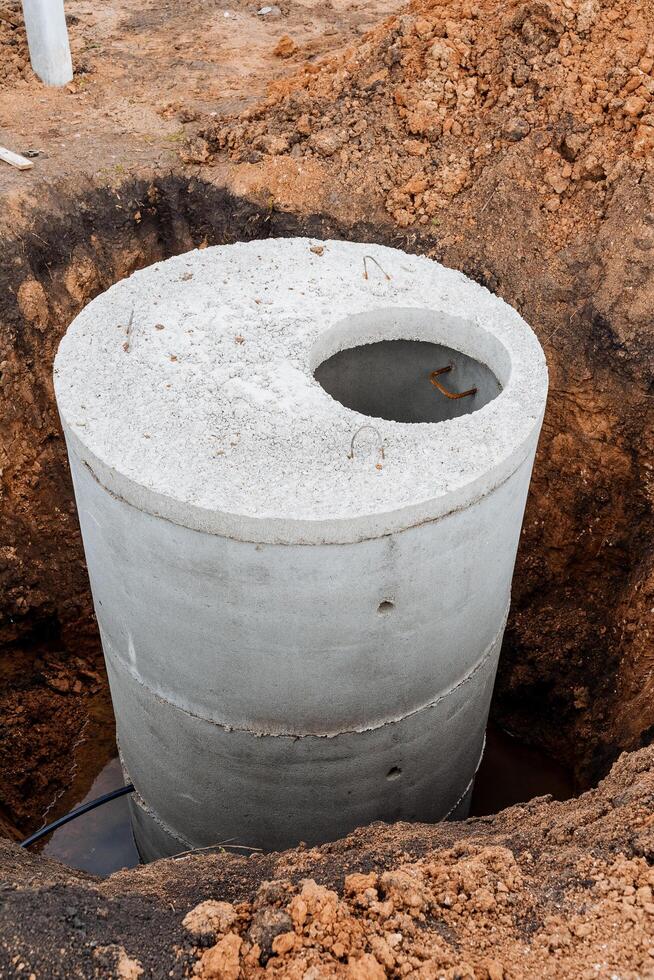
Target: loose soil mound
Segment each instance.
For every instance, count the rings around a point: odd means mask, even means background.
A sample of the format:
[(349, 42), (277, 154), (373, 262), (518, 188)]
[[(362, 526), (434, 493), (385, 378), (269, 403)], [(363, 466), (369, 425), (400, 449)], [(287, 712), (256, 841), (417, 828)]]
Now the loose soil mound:
[(454, 205), (459, 194), (482, 179), (489, 167), (494, 173), (499, 157), (515, 157), (511, 146), (526, 141), (520, 159), (529, 158), (529, 167), (506, 173), (539, 198), (540, 207), (557, 214), (554, 238), (562, 241), (574, 231), (582, 214), (600, 216), (612, 188), (631, 161), (639, 174), (653, 166), (651, 152), (654, 147), (654, 8), (651, 3), (612, 2), (602, 6), (595, 0), (575, 0), (498, 4), (495, 0), (440, 2), (416, 0), (405, 15), (392, 19), (366, 36), (363, 43), (319, 64), (309, 64), (297, 75), (274, 85), (269, 100), (226, 124), (217, 124), (205, 133), (210, 153), (225, 147), (235, 161), (259, 162), (265, 155), (329, 161), (331, 177), (364, 186), (374, 196), (382, 192), (386, 209), (400, 227), (438, 225), (441, 212)]
[(0, 3), (0, 90), (18, 85), (25, 82), (34, 77), (31, 70), (22, 14), (18, 0)]
[(643, 980), (654, 975), (653, 833), (654, 753), (651, 748), (621, 758), (600, 788), (566, 804), (537, 800), (494, 817), (458, 824), (385, 826), (379, 823), (324, 846), (245, 858), (204, 852), (116, 874), (103, 883), (0, 842), (0, 873), (5, 880), (0, 928), (0, 972), (2, 976), (160, 978), (198, 976), (204, 980), (235, 980), (239, 977), (344, 978), (363, 980), (406, 977), (416, 980), (596, 980)]

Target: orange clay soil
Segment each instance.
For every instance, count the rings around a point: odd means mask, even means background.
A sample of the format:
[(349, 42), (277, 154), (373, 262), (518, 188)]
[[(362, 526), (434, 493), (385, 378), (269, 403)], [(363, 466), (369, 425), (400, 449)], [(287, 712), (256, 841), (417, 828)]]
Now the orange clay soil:
[(376, 980), (405, 977), (415, 980), (541, 980), (648, 980), (654, 977), (654, 813), (654, 754), (651, 748), (623, 756), (600, 788), (566, 804), (537, 800), (495, 816), (458, 824), (370, 826), (336, 843), (272, 855), (245, 858), (206, 852), (115, 874), (104, 883), (0, 842), (3, 912), (0, 918), (0, 972), (3, 976), (159, 978), (199, 977), (208, 980), (272, 978)]
[(516, 184), (557, 219), (548, 228), (549, 247), (554, 250), (578, 235), (579, 223), (600, 219), (612, 189), (628, 169), (640, 178), (651, 170), (654, 145), (654, 4), (615, 1), (601, 5), (593, 0), (515, 3), (415, 0), (407, 11), (370, 32), (363, 41), (271, 85), (269, 97), (258, 106), (209, 127), (195, 145), (199, 159), (226, 147), (232, 160), (259, 164), (267, 157), (287, 157), (310, 169), (317, 167), (381, 203), (399, 227), (439, 226), (446, 211), (466, 206), (464, 192), (482, 183), (487, 192), (482, 207), (502, 193), (501, 180)]

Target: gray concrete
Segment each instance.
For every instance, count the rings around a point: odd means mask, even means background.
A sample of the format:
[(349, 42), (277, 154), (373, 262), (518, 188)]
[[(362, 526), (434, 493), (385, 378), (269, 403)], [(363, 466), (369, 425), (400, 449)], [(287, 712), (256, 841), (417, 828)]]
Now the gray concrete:
[[(93, 594), (112, 688), (122, 760), (138, 792), (131, 806), (137, 843), (145, 859), (231, 838), (266, 849), (331, 839), (373, 819), (436, 819), (464, 815), (481, 753), (522, 517), (548, 385), (542, 352), (528, 326), (506, 304), (450, 269), (388, 249), (329, 242), (318, 259), (306, 240), (272, 241), (194, 252), (143, 271), (92, 302), (70, 327), (56, 359), (55, 387), (66, 434)], [(373, 364), (367, 351), (356, 353), (345, 384), (321, 365), (348, 347), (397, 340)], [(449, 403), (428, 384), (443, 355), (457, 367), (442, 380), (450, 390), (461, 390), (470, 378), (480, 385), (478, 398)], [(394, 276), (381, 281), (351, 275), (368, 253)], [(434, 421), (397, 421), (412, 396), (413, 376), (418, 390), (410, 411), (421, 420), (436, 402)], [(363, 399), (371, 418), (329, 396), (314, 375), (350, 403)], [(356, 443), (355, 458), (349, 458), (351, 437), (364, 424)]]
[(161, 828), (192, 846), (204, 846), (226, 840), (278, 850), (302, 840), (311, 843), (333, 839), (373, 820), (440, 820), (456, 807), (479, 763), (497, 656), (493, 649), (487, 664), (446, 698), (400, 720), (361, 732), (347, 732), (329, 737), (258, 736), (243, 730), (229, 730), (183, 711), (171, 703), (157, 698), (110, 658), (108, 664), (123, 761), (142, 798), (149, 803)]

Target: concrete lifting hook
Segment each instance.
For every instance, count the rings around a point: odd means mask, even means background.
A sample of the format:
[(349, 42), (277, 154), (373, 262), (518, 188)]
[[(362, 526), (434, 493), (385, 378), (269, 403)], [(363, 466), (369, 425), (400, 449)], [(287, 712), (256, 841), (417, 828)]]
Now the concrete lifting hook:
[(452, 365), (449, 365), (431, 372), (430, 377), (431, 384), (439, 391), (449, 399), (455, 400), (476, 394), (478, 388), (474, 387), (463, 392), (458, 393), (450, 392), (440, 383), (436, 380), (438, 376), (443, 374), (448, 373), (452, 370)]
[(370, 430), (375, 433), (379, 442), (378, 451), (380, 460), (384, 460), (385, 456), (383, 441), (378, 429), (372, 425), (364, 424), (356, 430), (352, 437), (350, 449), (348, 456), (349, 459), (355, 459), (355, 442), (359, 434), (364, 430)]

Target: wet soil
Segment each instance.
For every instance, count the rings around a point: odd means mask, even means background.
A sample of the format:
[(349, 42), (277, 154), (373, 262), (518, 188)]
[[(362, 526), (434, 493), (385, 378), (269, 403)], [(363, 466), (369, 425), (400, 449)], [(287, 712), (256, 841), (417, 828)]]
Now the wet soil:
[[(492, 724), (487, 731), (484, 756), (476, 778), (470, 813), (472, 817), (492, 815), (510, 806), (544, 796), (559, 800), (568, 799), (575, 795), (575, 785), (570, 772), (539, 751), (525, 746)], [(72, 868), (89, 872), (100, 877), (105, 877), (121, 869), (139, 865), (139, 857), (132, 835), (127, 798), (121, 797), (71, 821), (30, 847), (32, 853), (39, 852)], [(97, 742), (97, 733), (87, 729), (84, 733), (85, 759), (78, 746), (75, 771), (70, 773), (70, 784), (64, 793), (51, 802), (46, 819), (49, 824), (82, 804), (92, 801), (124, 785), (123, 773), (117, 754), (106, 761), (106, 731)], [(228, 851), (247, 852), (249, 848), (227, 847)], [(87, 790), (89, 774), (95, 773), (91, 787)]]
[(490, 816), (518, 803), (524, 803), (538, 797), (549, 796), (558, 801), (570, 799), (576, 795), (577, 787), (571, 771), (543, 752), (523, 743), (495, 724), (490, 724), (487, 730), (484, 756), (476, 777), (470, 810), (470, 817)]
[[(72, 868), (89, 872), (99, 877), (106, 877), (119, 869), (136, 867), (139, 863), (139, 856), (132, 835), (127, 797), (118, 797), (62, 826), (46, 839), (43, 846), (39, 847), (40, 842), (32, 846), (33, 853), (39, 851), (47, 858), (58, 861)], [(74, 778), (69, 791), (75, 797), (65, 809), (66, 813), (74, 807), (93, 801), (122, 786), (124, 782), (122, 770), (118, 757), (114, 755), (97, 773), (88, 792), (79, 796), (79, 784)]]
[(95, 656), (81, 657), (62, 648), (52, 651), (46, 642), (33, 639), (24, 647), (11, 645), (0, 658), (0, 771), (2, 778), (0, 797), (0, 815), (7, 835), (16, 837), (30, 833), (71, 809), (115, 751), (115, 724), (103, 660), (99, 648)]

